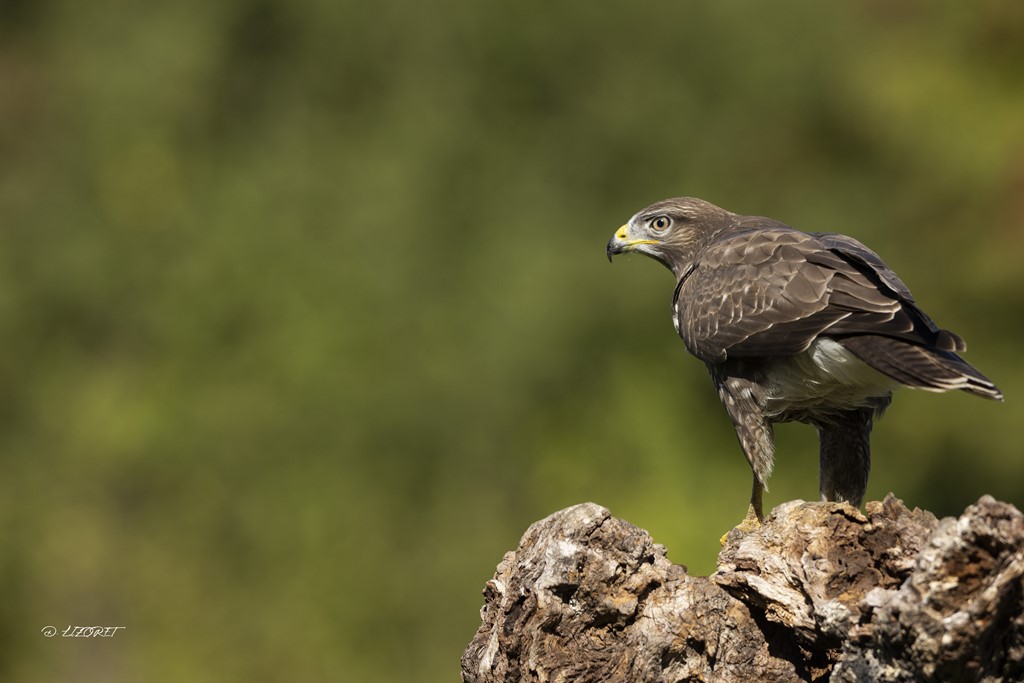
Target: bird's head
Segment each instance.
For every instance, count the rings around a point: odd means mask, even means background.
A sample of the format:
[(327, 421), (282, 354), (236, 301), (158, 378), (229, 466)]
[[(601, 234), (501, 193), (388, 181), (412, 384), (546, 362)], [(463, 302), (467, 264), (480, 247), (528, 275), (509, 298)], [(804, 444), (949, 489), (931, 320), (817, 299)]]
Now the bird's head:
[(651, 257), (669, 267), (678, 278), (688, 270), (696, 254), (722, 231), (732, 225), (737, 215), (697, 198), (682, 197), (659, 201), (639, 211), (625, 224), (618, 229), (608, 243), (606, 251), (609, 261), (616, 253), (637, 252)]

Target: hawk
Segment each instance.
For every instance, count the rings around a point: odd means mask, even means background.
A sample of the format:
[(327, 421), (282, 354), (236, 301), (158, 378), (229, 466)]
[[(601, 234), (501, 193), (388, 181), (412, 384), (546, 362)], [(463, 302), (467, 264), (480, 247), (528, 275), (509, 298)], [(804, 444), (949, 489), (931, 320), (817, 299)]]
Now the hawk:
[(806, 233), (766, 217), (738, 215), (699, 199), (682, 197), (660, 201), (636, 213), (607, 243), (607, 256), (634, 251), (654, 258), (672, 271), (676, 279), (671, 308), (675, 328), (690, 353), (705, 362), (753, 473), (752, 495), (742, 528), (754, 527), (763, 519), (762, 494), (773, 466), (774, 423), (799, 421), (816, 427), (820, 442), (820, 496), (823, 501), (845, 501), (859, 507), (865, 492), (870, 466), (870, 434), (873, 422), (890, 404), (893, 389), (900, 385), (937, 392), (960, 390), (989, 399), (1002, 400), (1000, 389), (957, 354), (966, 350), (962, 337), (938, 327), (918, 306), (906, 285), (873, 251), (851, 237), (832, 233)]

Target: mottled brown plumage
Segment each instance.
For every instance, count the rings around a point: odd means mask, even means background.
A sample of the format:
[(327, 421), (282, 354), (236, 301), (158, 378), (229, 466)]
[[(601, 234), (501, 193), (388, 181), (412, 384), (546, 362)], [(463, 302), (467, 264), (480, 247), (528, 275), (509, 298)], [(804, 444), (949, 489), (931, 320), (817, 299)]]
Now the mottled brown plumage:
[(798, 420), (817, 427), (820, 438), (820, 492), (823, 500), (845, 500), (859, 506), (865, 490), (870, 463), (869, 439), (872, 422), (889, 404), (893, 387), (901, 385), (933, 391), (961, 390), (990, 399), (1003, 399), (995, 385), (958, 355), (966, 346), (958, 335), (940, 328), (918, 307), (905, 283), (873, 252), (855, 239), (839, 234), (802, 232), (769, 218), (737, 215), (696, 198), (678, 198), (658, 202), (640, 211), (612, 237), (607, 246), (607, 256), (628, 251), (642, 252), (669, 267), (678, 279), (671, 305), (675, 327), (690, 353), (706, 363), (754, 473), (751, 514), (761, 518), (760, 497), (773, 463), (773, 423)]

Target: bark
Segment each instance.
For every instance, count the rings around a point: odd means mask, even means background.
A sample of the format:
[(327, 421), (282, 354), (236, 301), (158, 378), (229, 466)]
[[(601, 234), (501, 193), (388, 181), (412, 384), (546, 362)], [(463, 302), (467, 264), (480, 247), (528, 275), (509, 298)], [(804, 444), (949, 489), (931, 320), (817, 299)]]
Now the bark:
[(867, 503), (864, 513), (846, 504), (793, 502), (778, 506), (760, 529), (744, 534), (733, 529), (720, 552), (717, 571), (711, 577), (696, 577), (667, 559), (666, 551), (643, 530), (612, 516), (607, 509), (591, 503), (570, 507), (530, 526), (516, 551), (507, 553), (485, 588), (482, 625), (462, 656), (462, 679), (467, 683), (527, 681), (548, 682), (709, 682), (790, 681), (889, 682), (1024, 681), (1024, 522), (1017, 508), (985, 496), (958, 518), (936, 519), (930, 512), (908, 509), (890, 494), (884, 501)]

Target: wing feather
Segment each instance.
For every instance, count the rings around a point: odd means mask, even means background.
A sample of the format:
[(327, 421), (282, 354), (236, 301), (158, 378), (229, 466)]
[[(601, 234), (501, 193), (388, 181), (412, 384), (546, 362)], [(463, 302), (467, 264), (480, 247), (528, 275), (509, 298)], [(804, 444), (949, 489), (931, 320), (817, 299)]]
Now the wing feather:
[(775, 222), (750, 225), (719, 238), (703, 251), (691, 272), (677, 290), (673, 308), (678, 329), (689, 351), (703, 360), (716, 363), (731, 357), (782, 356), (803, 352), (822, 334), (834, 337), (869, 334), (885, 336), (950, 351), (964, 350), (961, 338), (937, 327), (917, 306), (905, 284), (873, 252), (855, 240), (840, 235), (804, 233)]

